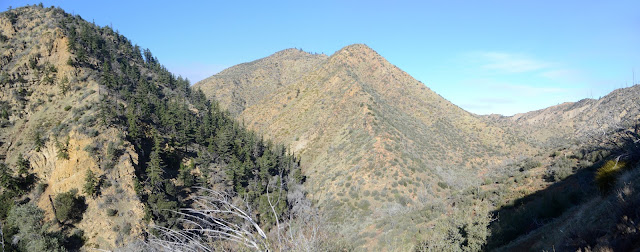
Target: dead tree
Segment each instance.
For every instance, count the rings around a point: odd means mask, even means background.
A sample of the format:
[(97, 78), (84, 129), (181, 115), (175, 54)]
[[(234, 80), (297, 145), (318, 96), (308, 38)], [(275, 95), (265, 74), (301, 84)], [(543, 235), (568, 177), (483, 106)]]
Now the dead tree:
[(3, 227), (1, 221), (0, 224), (0, 243), (2, 246), (2, 252), (6, 251), (5, 250), (5, 245), (3, 231), (2, 232)]
[(220, 192), (204, 188), (198, 188), (204, 193), (194, 197), (194, 207), (182, 209), (182, 211), (177, 212), (181, 217), (179, 221), (186, 227), (181, 230), (174, 230), (158, 226), (152, 227), (162, 234), (158, 237), (152, 237), (149, 241), (151, 245), (159, 250), (172, 251), (215, 251), (209, 245), (215, 241), (228, 241), (243, 245), (249, 248), (259, 251), (267, 251), (270, 246), (268, 239), (264, 231), (251, 216), (249, 209), (242, 209), (234, 204), (230, 196)]
[[(238, 244), (257, 251), (316, 251), (322, 240), (326, 240), (321, 219), (317, 211), (304, 196), (304, 189), (300, 184), (288, 189), (292, 190), (285, 199), (281, 196), (284, 185), (282, 174), (267, 184), (267, 201), (275, 220), (277, 244), (272, 242), (263, 229), (253, 217), (249, 204), (246, 200), (233, 201), (230, 195), (214, 190), (203, 188), (198, 188), (200, 192), (197, 196), (193, 196), (194, 203), (192, 208), (186, 208), (177, 213), (181, 216), (178, 221), (183, 227), (180, 231), (157, 226), (151, 227), (158, 231), (158, 236), (151, 235), (147, 244), (153, 251), (215, 251), (220, 249), (212, 247), (219, 242), (229, 242)], [(289, 218), (288, 223), (284, 222), (282, 216), (278, 216), (276, 209), (281, 200), (287, 200), (293, 204)], [(270, 191), (274, 186), (278, 187), (278, 198), (272, 197), (275, 191)]]

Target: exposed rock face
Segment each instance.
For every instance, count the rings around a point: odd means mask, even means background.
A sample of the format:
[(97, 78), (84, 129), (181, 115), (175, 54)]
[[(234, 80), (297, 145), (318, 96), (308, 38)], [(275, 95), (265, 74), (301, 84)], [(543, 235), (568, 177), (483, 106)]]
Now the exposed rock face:
[[(134, 189), (134, 166), (138, 165), (137, 154), (128, 142), (122, 141), (124, 133), (115, 128), (100, 126), (96, 123), (97, 108), (99, 100), (98, 73), (95, 69), (68, 64), (68, 60), (77, 58), (68, 49), (68, 38), (58, 24), (66, 15), (56, 9), (25, 7), (10, 11), (16, 16), (0, 15), (0, 32), (6, 39), (1, 43), (0, 58), (0, 104), (9, 114), (7, 118), (3, 118), (0, 130), (0, 154), (6, 157), (5, 163), (10, 166), (14, 165), (20, 153), (30, 162), (31, 171), (37, 178), (34, 191), (28, 195), (45, 213), (46, 220), (55, 220), (53, 207), (50, 199), (61, 193), (76, 189), (85, 199), (87, 208), (79, 222), (74, 224), (75, 228), (83, 230), (86, 241), (85, 246), (106, 249), (112, 249), (142, 237), (144, 208)], [(95, 198), (83, 193), (83, 187), (88, 169), (92, 171), (102, 180), (100, 194)], [(101, 161), (105, 159), (101, 154), (91, 154), (89, 148), (95, 148), (96, 153), (103, 153), (109, 142), (113, 142), (120, 153), (112, 168), (106, 169)], [(66, 145), (68, 159), (58, 156), (62, 145)], [(43, 143), (39, 150), (35, 146), (35, 135), (39, 135)], [(106, 216), (109, 208), (118, 210), (117, 216)], [(66, 85), (64, 93), (61, 85)]]

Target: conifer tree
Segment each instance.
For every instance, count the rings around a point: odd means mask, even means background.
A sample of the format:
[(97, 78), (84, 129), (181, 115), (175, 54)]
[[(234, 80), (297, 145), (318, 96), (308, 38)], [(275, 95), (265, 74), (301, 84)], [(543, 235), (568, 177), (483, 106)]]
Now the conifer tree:
[(217, 135), (215, 136), (214, 140), (216, 148), (216, 151), (219, 155), (222, 160), (228, 160), (228, 159), (231, 154), (232, 142), (231, 143), (232, 138), (231, 133), (229, 127), (222, 128), (224, 129), (219, 130)]
[(184, 183), (182, 184), (186, 187), (190, 187), (194, 185), (195, 183), (195, 178), (193, 174), (191, 174), (191, 171), (195, 169), (195, 163), (192, 161), (188, 166), (183, 164), (180, 164), (179, 173), (179, 179)]
[(60, 142), (56, 140), (57, 157), (60, 159), (64, 159), (68, 160), (69, 159), (69, 155), (68, 150), (70, 139), (68, 135), (64, 142)]
[(161, 148), (161, 140), (159, 136), (155, 132), (154, 137), (154, 145), (150, 154), (150, 159), (147, 166), (146, 173), (147, 171), (147, 176), (152, 186), (159, 188), (163, 188), (161, 186), (163, 182), (164, 172), (164, 165), (161, 156), (162, 151)]
[(84, 187), (83, 188), (83, 192), (90, 196), (94, 197), (97, 196), (98, 192), (98, 187), (99, 183), (98, 180), (95, 175), (91, 170), (92, 169), (88, 169), (86, 174)]
[(138, 138), (140, 133), (139, 131), (138, 120), (137, 116), (135, 112), (135, 106), (133, 102), (129, 100), (129, 106), (127, 109), (126, 118), (127, 116), (128, 130), (129, 136), (134, 140)]
[(69, 81), (67, 76), (63, 76), (63, 77), (59, 83), (60, 92), (64, 97), (69, 90)]
[(19, 154), (19, 155), (16, 163), (18, 171), (19, 176), (24, 177), (26, 177), (30, 168), (30, 162), (24, 158), (22, 153)]
[(36, 152), (39, 152), (44, 145), (44, 141), (42, 137), (41, 132), (38, 130), (36, 130), (34, 135), (33, 138)]
[(14, 189), (15, 185), (15, 182), (13, 177), (11, 173), (12, 173), (8, 166), (3, 163), (0, 163), (0, 188), (10, 189)]

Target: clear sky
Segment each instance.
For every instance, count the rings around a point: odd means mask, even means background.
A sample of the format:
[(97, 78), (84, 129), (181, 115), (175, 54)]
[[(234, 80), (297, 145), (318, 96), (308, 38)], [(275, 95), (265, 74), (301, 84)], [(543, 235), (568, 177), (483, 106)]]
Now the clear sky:
[[(586, 98), (598, 98), (617, 88), (632, 85), (632, 69), (636, 71), (640, 81), (640, 1), (391, 1), (135, 1), (92, 1), (67, 0), (63, 1), (42, 1), (45, 6), (58, 6), (100, 26), (109, 25), (143, 48), (149, 48), (162, 64), (177, 75), (187, 77), (194, 83), (233, 65), (261, 58), (287, 48), (301, 48), (305, 51), (330, 54), (349, 44), (365, 43), (391, 62), (410, 74), (447, 99), (469, 111), (480, 114), (496, 113), (510, 115)], [(0, 0), (0, 8), (17, 7), (41, 2)]]

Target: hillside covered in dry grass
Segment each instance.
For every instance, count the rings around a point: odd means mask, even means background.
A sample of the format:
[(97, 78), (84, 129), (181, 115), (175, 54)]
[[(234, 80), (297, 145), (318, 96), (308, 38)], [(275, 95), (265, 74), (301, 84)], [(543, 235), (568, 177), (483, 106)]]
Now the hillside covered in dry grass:
[(148, 49), (142, 49), (111, 28), (97, 26), (58, 8), (33, 5), (0, 13), (0, 239), (4, 251), (83, 251), (91, 249), (137, 251), (245, 251), (475, 251), (488, 250), (625, 251), (637, 249), (640, 226), (639, 142), (639, 85), (617, 90), (597, 100), (588, 99), (512, 116), (471, 114), (446, 100), (363, 44), (348, 45), (331, 55), (313, 54), (291, 48), (255, 61), (234, 66), (191, 86), (188, 81), (169, 72)]
[[(584, 100), (508, 117), (494, 115), (480, 116), (469, 113), (452, 104), (409, 75), (388, 62), (366, 45), (358, 44), (345, 47), (327, 58), (291, 49), (279, 52), (262, 59), (232, 67), (193, 86), (202, 89), (209, 98), (219, 100), (250, 128), (286, 144), (302, 157), (302, 169), (307, 177), (311, 197), (333, 222), (343, 226), (344, 233), (360, 233), (353, 238), (366, 247), (403, 247), (418, 236), (414, 233), (429, 233), (444, 221), (449, 225), (467, 225), (450, 223), (451, 218), (482, 219), (491, 209), (496, 210), (525, 196), (544, 189), (584, 167), (588, 167), (602, 158), (590, 140), (602, 135), (611, 140), (610, 132), (633, 125), (639, 115), (636, 87), (616, 91), (598, 100)], [(276, 67), (286, 60), (295, 69), (308, 69), (284, 74)], [(280, 85), (267, 85), (270, 75), (288, 80)], [(562, 158), (557, 153), (580, 153), (579, 158)], [(465, 215), (461, 209), (476, 209), (472, 216)], [(294, 52), (300, 56), (293, 60), (289, 55)], [(312, 62), (306, 58), (318, 58)], [(394, 222), (405, 223), (393, 226)]]

